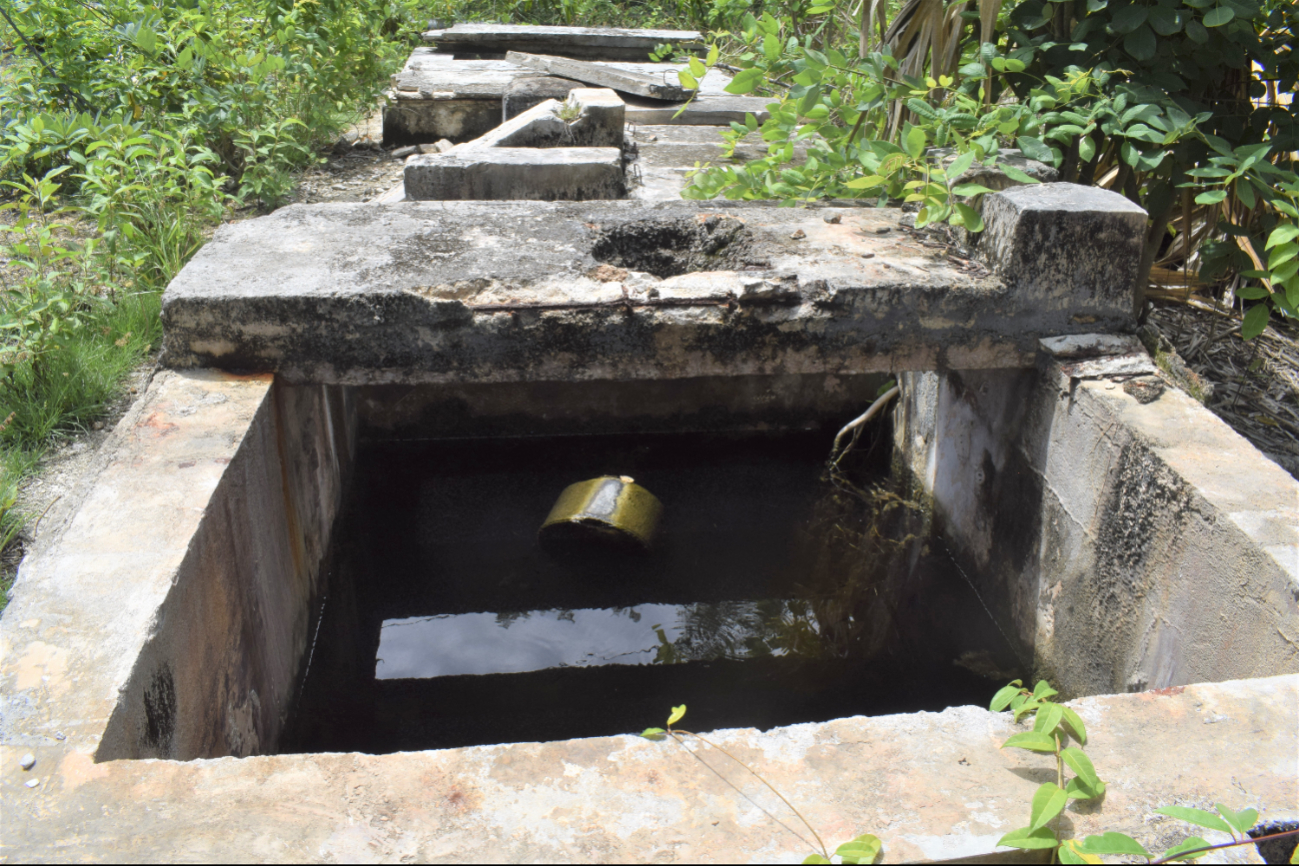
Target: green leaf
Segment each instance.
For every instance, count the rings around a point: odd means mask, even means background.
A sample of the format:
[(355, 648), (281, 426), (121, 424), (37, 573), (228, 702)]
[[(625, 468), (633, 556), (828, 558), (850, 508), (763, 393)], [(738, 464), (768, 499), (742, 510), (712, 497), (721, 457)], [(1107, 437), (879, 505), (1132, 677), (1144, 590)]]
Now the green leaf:
[(1066, 792), (1072, 799), (1098, 799), (1104, 795), (1106, 788), (1105, 783), (1099, 782), (1094, 788), (1087, 785), (1079, 778), (1070, 779), (1066, 786)]
[(1208, 32), (1202, 23), (1198, 20), (1193, 18), (1188, 20), (1185, 26), (1187, 37), (1192, 41), (1203, 46), (1209, 42), (1209, 36)]
[(968, 197), (985, 194), (989, 194), (996, 191), (982, 185), (970, 183), (971, 184), (959, 184), (952, 188), (952, 194), (964, 197)]
[(808, 856), (802, 863), (805, 864), (831, 864), (832, 861), (819, 854), (814, 853)]
[(806, 14), (811, 15), (817, 15), (824, 14), (833, 10), (833, 6), (814, 6), (806, 10)]
[(836, 850), (835, 854), (841, 857), (844, 864), (870, 864), (874, 862), (882, 850), (882, 841), (877, 837), (870, 834), (864, 834), (849, 842), (840, 845)]
[(1064, 723), (1073, 737), (1082, 745), (1086, 745), (1086, 732), (1084, 724), (1080, 716), (1072, 709), (1068, 707), (1063, 707), (1064, 715)]
[(968, 205), (961, 202), (955, 202), (954, 206), (960, 219), (960, 224), (964, 226), (968, 231), (976, 233), (984, 230), (984, 224), (978, 212)]
[(1209, 843), (1201, 837), (1191, 836), (1181, 843), (1165, 852), (1161, 859), (1176, 860), (1193, 860), (1206, 855), (1209, 851), (1201, 851), (1185, 856), (1178, 856), (1181, 852), (1208, 847)]
[(1033, 697), (1039, 700), (1043, 700), (1057, 695), (1058, 691), (1051, 687), (1047, 680), (1040, 680), (1035, 685), (1033, 692)]
[(1123, 46), (1126, 52), (1137, 60), (1146, 61), (1154, 57), (1157, 44), (1156, 36), (1149, 26), (1144, 24), (1124, 37)]
[(1149, 12), (1148, 7), (1134, 4), (1120, 8), (1114, 14), (1111, 20), (1111, 27), (1116, 33), (1123, 34), (1131, 33), (1146, 22)]
[(994, 695), (989, 708), (991, 712), (999, 712), (1009, 707), (1013, 699), (1018, 695), (1022, 685), (1021, 680), (1015, 680), (1008, 685), (1002, 688)]
[(1098, 856), (1085, 853), (1081, 851), (1078, 839), (1069, 839), (1062, 844), (1058, 852), (1060, 862), (1066, 864), (1102, 864), (1103, 862)]
[(1159, 814), (1170, 816), (1204, 828), (1230, 833), (1232, 829), (1222, 818), (1208, 811), (1189, 807), (1168, 806), (1154, 810)]
[(763, 71), (755, 66), (740, 71), (724, 88), (727, 93), (742, 95), (752, 92), (764, 78)]
[(1203, 192), (1196, 196), (1195, 201), (1198, 204), (1209, 205), (1221, 203), (1225, 199), (1227, 194), (1225, 190), (1219, 189), (1217, 190), (1210, 190)]
[(135, 32), (133, 40), (136, 46), (147, 54), (152, 55), (156, 52), (157, 38), (156, 33), (148, 26), (144, 24), (140, 24), (138, 30)]
[(1049, 735), (1053, 733), (1063, 718), (1063, 708), (1055, 704), (1047, 703), (1036, 715), (1034, 726), (1034, 731)]
[(1150, 8), (1148, 23), (1160, 36), (1167, 36), (1172, 35), (1180, 31), (1182, 26), (1182, 16), (1178, 11), (1162, 6)]
[(686, 705), (681, 705), (672, 708), (672, 711), (667, 721), (669, 727), (682, 719), (686, 713), (687, 708)]
[(1002, 744), (1002, 748), (1020, 748), (1042, 753), (1054, 753), (1056, 748), (1055, 740), (1046, 734), (1038, 732), (1023, 732), (1011, 736), (1006, 742)]
[(927, 142), (927, 137), (923, 128), (913, 126), (910, 131), (906, 134), (905, 141), (905, 151), (913, 158), (919, 158), (924, 152)]
[(957, 179), (971, 167), (976, 157), (975, 151), (968, 151), (956, 158), (946, 171), (946, 176), (952, 179)]
[(1067, 747), (1060, 752), (1063, 760), (1077, 775), (1086, 787), (1094, 791), (1102, 784), (1088, 756), (1080, 749), (1076, 747)]
[(1068, 800), (1068, 796), (1065, 791), (1053, 783), (1045, 783), (1038, 788), (1032, 799), (1030, 822), (1030, 831), (1040, 829), (1062, 812)]
[[(1037, 138), (1026, 136), (1020, 136), (1016, 140), (1019, 149), (1028, 158), (1047, 163), (1053, 162), (1053, 154), (1049, 146)], [(1003, 172), (1006, 166), (1002, 166)]]
[[(1271, 293), (1262, 287), (1256, 286), (1245, 286), (1236, 290), (1236, 296), (1244, 300), (1257, 300), (1269, 298)], [(1247, 275), (1257, 275), (1263, 272), (1252, 272), (1252, 274), (1247, 272)]]
[(870, 189), (881, 185), (887, 182), (887, 178), (875, 175), (851, 179), (845, 183), (846, 187), (852, 189)]
[(1210, 11), (1204, 16), (1203, 23), (1205, 27), (1218, 27), (1226, 24), (1233, 20), (1235, 16), (1234, 10), (1226, 6), (1220, 6)]
[(1241, 332), (1243, 339), (1248, 340), (1255, 338), (1264, 331), (1268, 323), (1270, 315), (1269, 306), (1266, 302), (1254, 306), (1246, 313), (1242, 321)]
[(686, 69), (682, 69), (678, 71), (678, 77), (681, 85), (684, 89), (691, 90), (697, 90), (699, 85), (694, 76)]
[(644, 738), (654, 740), (662, 739), (666, 733), (665, 729), (652, 727), (646, 729), (639, 735)]
[(1292, 240), (1299, 236), (1299, 225), (1293, 224), (1284, 224), (1279, 226), (1272, 231), (1266, 244), (1264, 249), (1270, 249), (1275, 246)]
[(1048, 849), (1057, 847), (1058, 841), (1051, 830), (1044, 828), (1033, 829), (1028, 827), (1024, 827), (1010, 832), (1005, 835), (996, 843), (998, 847), (1009, 847), (1025, 849)]
[(1269, 270), (1276, 270), (1283, 264), (1299, 256), (1299, 245), (1277, 247), (1269, 254), (1268, 265)]
[(1090, 836), (1083, 840), (1081, 848), (1084, 853), (1102, 855), (1111, 854), (1132, 855), (1150, 859), (1150, 855), (1142, 846), (1129, 836), (1121, 833), (1111, 831), (1103, 834)]
[[(1257, 823), (1258, 811), (1250, 807), (1236, 813), (1222, 803), (1216, 803), (1215, 807), (1231, 826), (1241, 834), (1245, 834)], [(1260, 309), (1267, 310), (1266, 305), (1256, 305), (1250, 312)], [(1264, 329), (1260, 326), (1259, 333)], [(1267, 322), (1265, 316), (1263, 324)]]
[(690, 71), (696, 79), (701, 79), (707, 74), (707, 68), (703, 62), (696, 57), (691, 56), (688, 61)]
[(1005, 174), (1009, 179), (1025, 184), (1040, 184), (1041, 181), (1029, 175), (1020, 169), (1007, 163), (997, 164), (997, 168)]

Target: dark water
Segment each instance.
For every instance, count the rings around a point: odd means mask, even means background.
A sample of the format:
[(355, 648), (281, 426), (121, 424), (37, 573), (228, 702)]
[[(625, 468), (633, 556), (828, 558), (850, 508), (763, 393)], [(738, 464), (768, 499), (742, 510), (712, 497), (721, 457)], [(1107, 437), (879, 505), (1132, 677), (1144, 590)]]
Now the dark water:
[[(837, 493), (821, 473), (832, 432), (565, 437), (373, 443), (363, 447), (329, 560), (330, 582), (300, 697), (281, 751), (395, 751), (628, 733), (662, 723), (670, 706), (687, 703), (693, 728), (775, 725), (987, 702), (1000, 683), (952, 663), (960, 657), (1012, 673), (1015, 659), (970, 589), (944, 557), (887, 541), (902, 530), (896, 517), (880, 520), (872, 503)], [(664, 515), (651, 553), (602, 552), (587, 559), (555, 561), (539, 550), (535, 533), (565, 485), (601, 475), (629, 475), (663, 501)], [(866, 458), (856, 468), (861, 484), (883, 469)]]

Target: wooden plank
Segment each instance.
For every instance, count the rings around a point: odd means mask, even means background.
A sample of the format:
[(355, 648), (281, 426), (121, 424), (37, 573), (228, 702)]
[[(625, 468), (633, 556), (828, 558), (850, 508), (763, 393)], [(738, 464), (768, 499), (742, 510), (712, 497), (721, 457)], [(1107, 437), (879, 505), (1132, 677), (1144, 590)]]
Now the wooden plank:
[(660, 100), (681, 102), (689, 98), (693, 92), (671, 82), (675, 74), (652, 75), (622, 70), (606, 65), (566, 58), (511, 51), (505, 56), (508, 62), (557, 76), (574, 79), (599, 87), (609, 88), (619, 92)]

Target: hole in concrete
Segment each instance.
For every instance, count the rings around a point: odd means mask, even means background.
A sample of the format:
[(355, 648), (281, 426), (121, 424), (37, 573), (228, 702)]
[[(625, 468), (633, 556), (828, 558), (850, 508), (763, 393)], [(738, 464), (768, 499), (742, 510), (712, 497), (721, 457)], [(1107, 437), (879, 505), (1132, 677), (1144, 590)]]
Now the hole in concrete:
[(601, 231), (591, 252), (597, 261), (628, 269), (647, 272), (661, 278), (702, 271), (741, 269), (746, 263), (751, 250), (752, 233), (740, 220), (711, 214), (701, 219), (692, 218), (643, 220), (621, 224)]
[[(1255, 845), (1261, 859), (1268, 864), (1289, 864), (1299, 842), (1299, 836), (1291, 836), (1259, 843)], [(1249, 831), (1249, 835), (1253, 838), (1290, 831), (1299, 830), (1299, 822), (1275, 822), (1259, 825)]]
[[(299, 703), (281, 752), (361, 751), (375, 753), (629, 733), (660, 722), (668, 707), (686, 702), (698, 727), (773, 726), (853, 715), (931, 710), (982, 702), (1016, 666), (993, 625), (964, 615), (979, 603), (944, 558), (928, 557), (907, 581), (890, 576), (904, 538), (918, 519), (893, 490), (863, 497), (838, 489), (823, 476), (823, 462), (840, 420), (815, 419), (812, 430), (650, 433), (368, 442), (359, 452), (355, 480), (331, 550), (328, 598)], [(646, 555), (595, 553), (583, 559), (551, 559), (537, 546), (536, 533), (560, 491), (573, 481), (604, 475), (631, 475), (665, 506), (655, 548)], [(863, 444), (850, 474), (861, 488), (883, 483), (891, 451), (881, 430), (876, 448)]]

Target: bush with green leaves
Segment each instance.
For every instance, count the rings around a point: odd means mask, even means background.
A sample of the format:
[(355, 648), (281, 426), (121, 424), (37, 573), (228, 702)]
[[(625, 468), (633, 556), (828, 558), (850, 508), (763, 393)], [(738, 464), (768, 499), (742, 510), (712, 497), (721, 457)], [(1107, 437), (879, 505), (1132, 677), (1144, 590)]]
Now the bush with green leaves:
[[(918, 226), (937, 217), (961, 226), (973, 222), (960, 208), (953, 184), (934, 184), (919, 146), (951, 147), (984, 163), (1009, 146), (1056, 168), (1064, 181), (1101, 185), (1124, 194), (1150, 212), (1142, 277), (1158, 264), (1198, 271), (1206, 279), (1237, 277), (1234, 298), (1263, 301), (1247, 313), (1246, 338), (1261, 332), (1271, 309), (1291, 318), (1296, 312), (1288, 267), (1289, 226), (1299, 225), (1294, 216), (1295, 152), (1299, 147), (1299, 117), (1281, 96), (1295, 90), (1299, 59), (1289, 48), (1299, 19), (1299, 6), (1284, 0), (981, 0), (975, 12), (970, 3), (915, 0), (904, 5), (877, 50), (867, 51), (866, 18), (860, 40), (831, 36), (839, 4), (826, 0), (819, 28), (789, 16), (747, 14), (731, 31), (715, 34), (736, 74), (729, 92), (771, 94), (770, 121), (735, 125), (733, 140), (756, 133), (768, 144), (767, 156), (747, 163), (700, 166), (686, 195), (696, 197), (770, 198), (790, 202), (885, 193), (880, 202), (921, 201), (925, 212)], [(866, 154), (905, 154), (882, 173)], [(879, 11), (880, 3), (861, 3), (862, 17)], [(807, 161), (796, 160), (797, 144), (807, 146)], [(928, 30), (914, 30), (923, 16), (932, 16)], [(944, 46), (932, 32), (954, 34)]]

